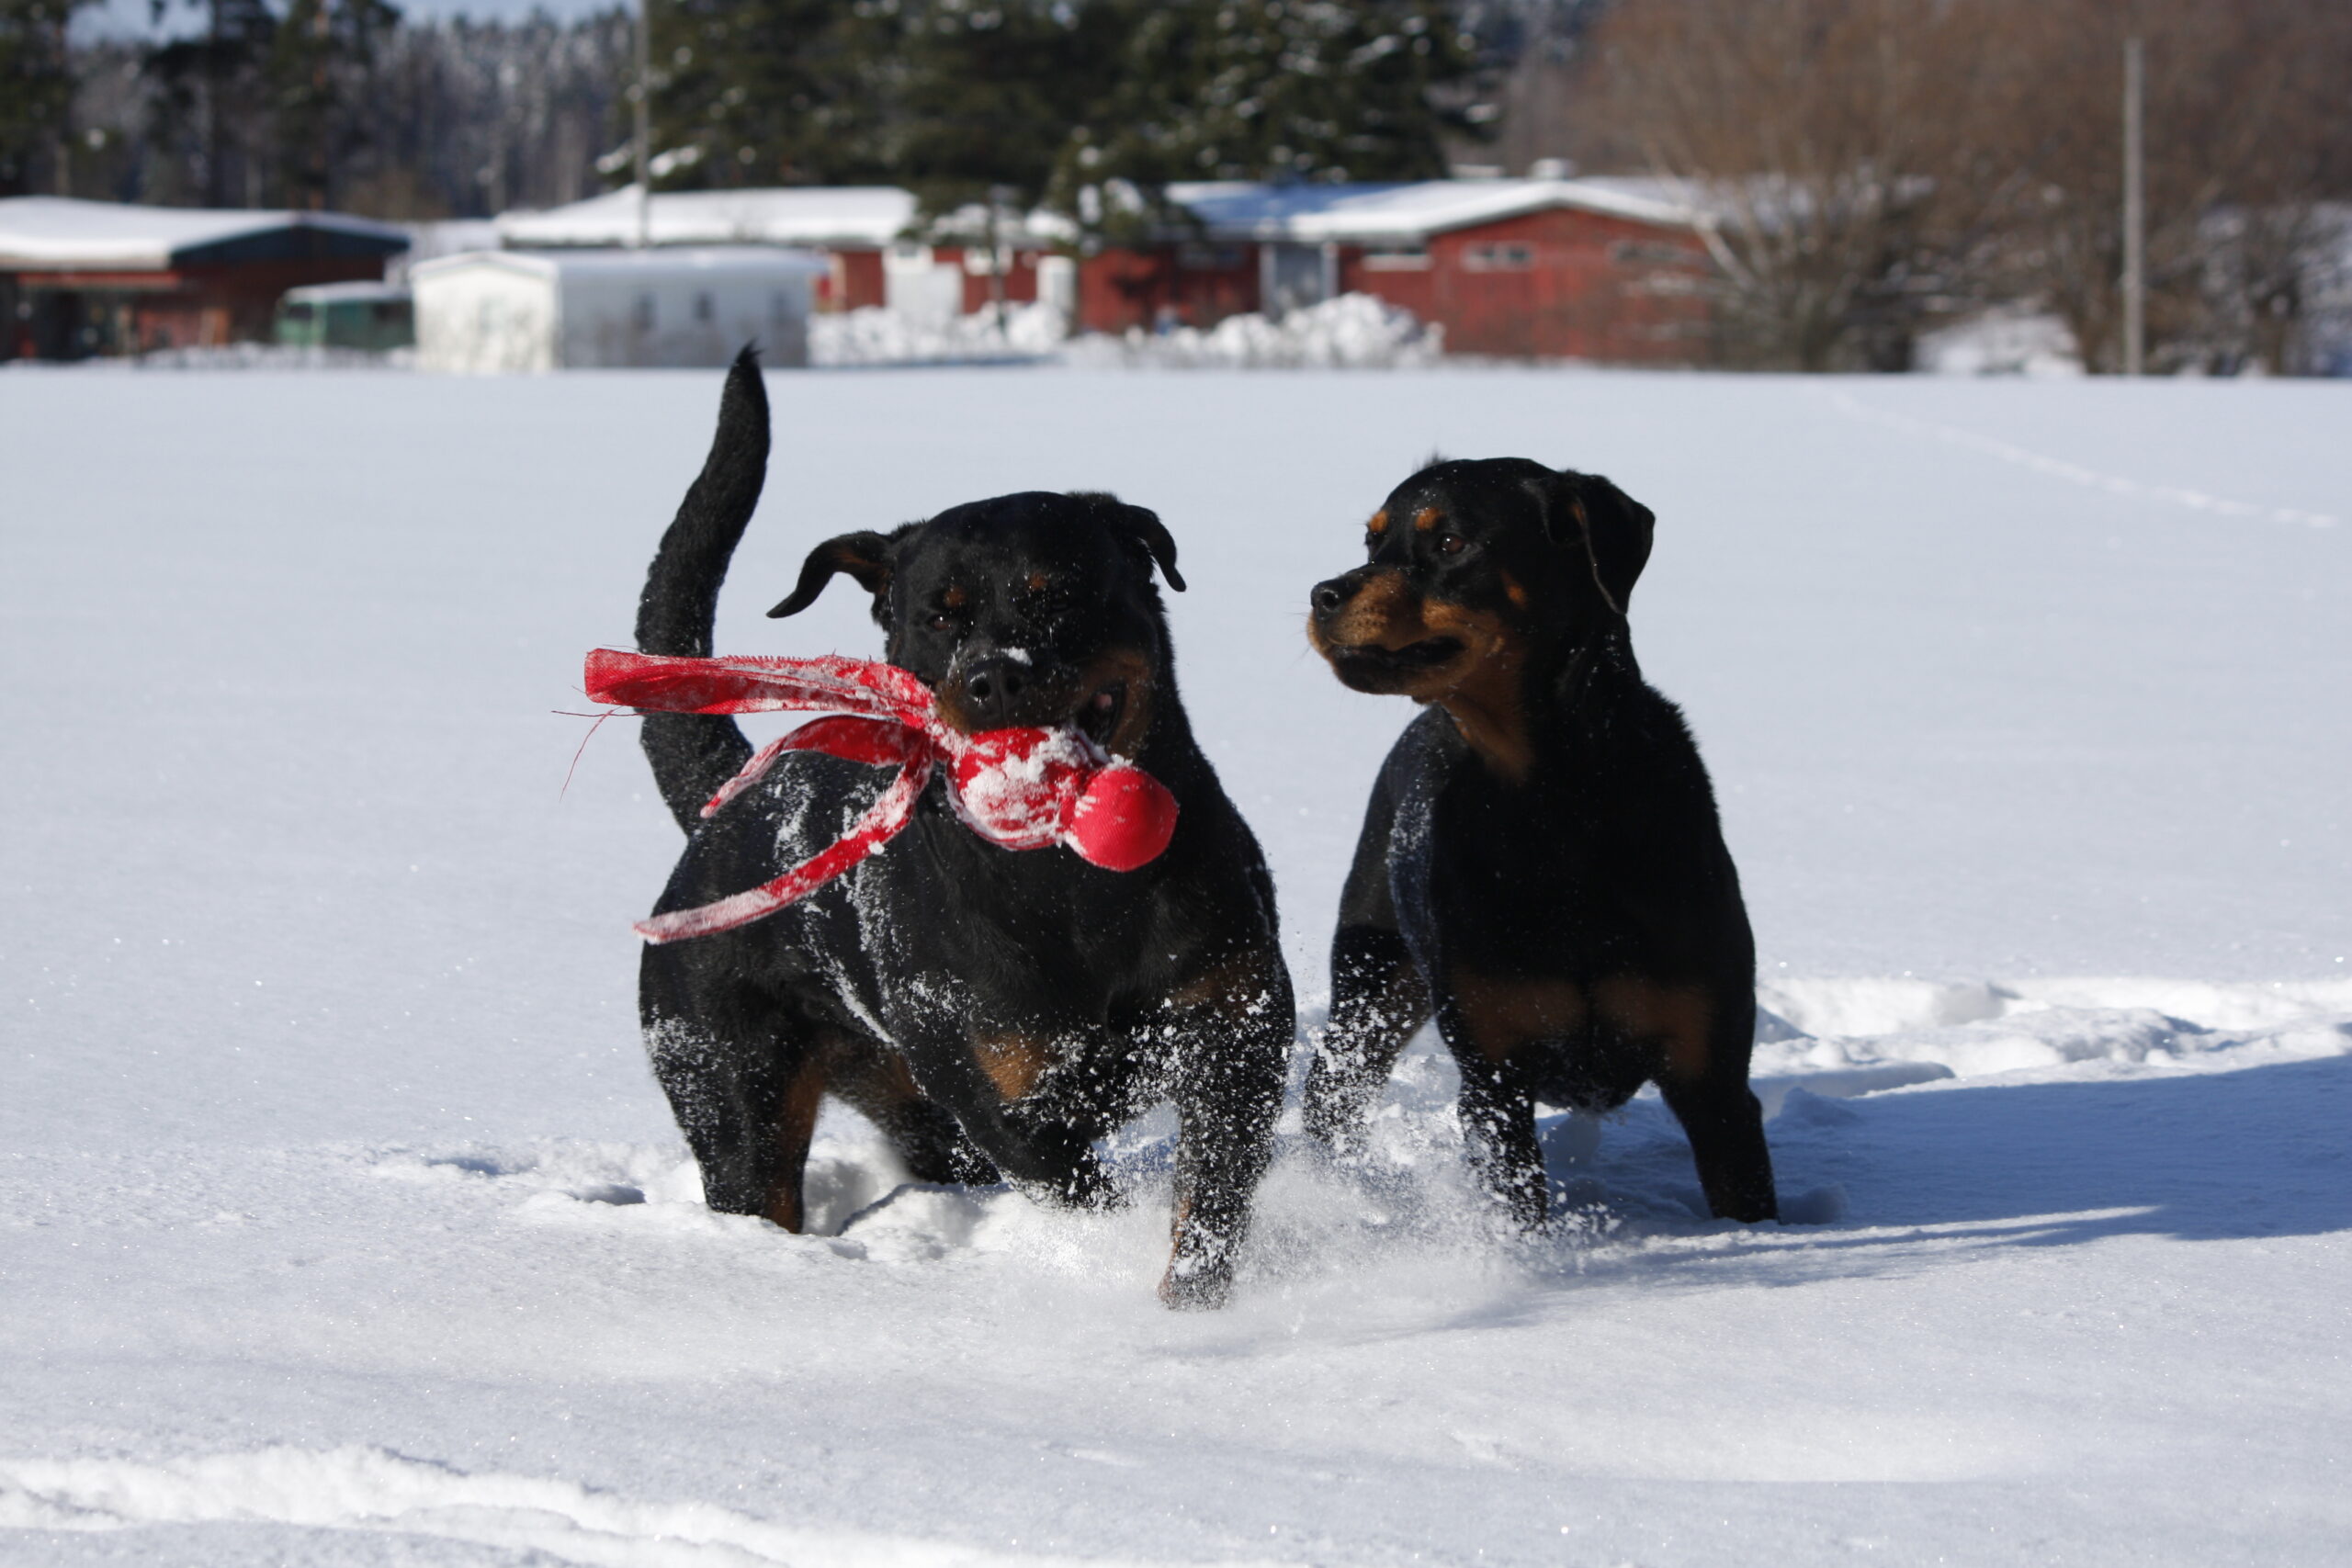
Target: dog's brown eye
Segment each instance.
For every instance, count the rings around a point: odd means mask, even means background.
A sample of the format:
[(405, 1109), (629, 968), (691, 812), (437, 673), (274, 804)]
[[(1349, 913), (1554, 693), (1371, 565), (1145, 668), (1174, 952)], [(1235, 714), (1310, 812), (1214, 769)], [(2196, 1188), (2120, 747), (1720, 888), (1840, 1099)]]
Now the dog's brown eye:
[(1466, 547), (1466, 541), (1458, 535), (1449, 533), (1440, 536), (1436, 547), (1440, 553), (1449, 556), (1459, 555)]

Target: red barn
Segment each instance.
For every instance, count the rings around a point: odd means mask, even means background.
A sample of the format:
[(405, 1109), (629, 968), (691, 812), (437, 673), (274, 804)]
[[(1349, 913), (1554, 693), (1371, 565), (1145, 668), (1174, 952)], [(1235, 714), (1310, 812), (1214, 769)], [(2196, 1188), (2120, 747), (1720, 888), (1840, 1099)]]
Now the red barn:
[(293, 287), (382, 278), (387, 260), (408, 247), (406, 232), (392, 226), (330, 213), (139, 207), (51, 197), (0, 198), (0, 358), (70, 359), (267, 338), (280, 295)]
[(1578, 358), (1619, 363), (1690, 364), (1705, 358), (1711, 318), (1702, 287), (1711, 265), (1702, 219), (1661, 182), (1614, 180), (1478, 179), (1380, 185), (1186, 184), (1168, 193), (1198, 224), (1153, 245), (1102, 250), (1080, 262), (1079, 321), (1083, 330), (1114, 333), (1170, 323), (1204, 327), (1240, 311), (1281, 312), (1350, 291), (1374, 294), (1444, 328), (1447, 353), (1503, 356)]

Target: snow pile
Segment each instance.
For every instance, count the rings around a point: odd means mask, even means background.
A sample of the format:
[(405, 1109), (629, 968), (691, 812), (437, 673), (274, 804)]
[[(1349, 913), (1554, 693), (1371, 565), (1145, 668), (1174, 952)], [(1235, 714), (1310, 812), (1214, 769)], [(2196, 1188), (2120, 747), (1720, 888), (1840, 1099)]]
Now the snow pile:
[(1915, 367), (1923, 373), (1953, 376), (2021, 376), (2045, 378), (2080, 377), (2085, 370), (2071, 332), (2061, 318), (2046, 313), (2004, 309), (1991, 310), (1921, 334), (1916, 346)]
[(1351, 292), (1272, 319), (1255, 313), (1233, 316), (1206, 330), (1181, 326), (1157, 334), (1136, 328), (1118, 337), (1092, 333), (1068, 345), (1061, 356), (1066, 363), (1080, 367), (1216, 368), (1396, 368), (1431, 366), (1442, 352), (1442, 327), (1420, 322), (1411, 312), (1370, 295)]
[(1419, 322), (1412, 313), (1369, 295), (1350, 294), (1288, 313), (1278, 321), (1256, 313), (1233, 316), (1208, 329), (1180, 327), (1154, 334), (1136, 328), (1118, 336), (1095, 333), (1069, 339), (1066, 317), (1048, 304), (1008, 305), (1001, 331), (992, 309), (926, 321), (881, 307), (813, 317), (809, 325), (810, 364), (820, 367), (995, 364), (1052, 360), (1078, 368), (1382, 368), (1428, 367), (1442, 354), (1442, 328)]
[(1041, 360), (1059, 350), (1067, 334), (1067, 322), (1060, 311), (1045, 303), (1006, 305), (1001, 324), (993, 308), (925, 321), (880, 306), (813, 316), (808, 321), (810, 366), (832, 367), (903, 365), (999, 364)]

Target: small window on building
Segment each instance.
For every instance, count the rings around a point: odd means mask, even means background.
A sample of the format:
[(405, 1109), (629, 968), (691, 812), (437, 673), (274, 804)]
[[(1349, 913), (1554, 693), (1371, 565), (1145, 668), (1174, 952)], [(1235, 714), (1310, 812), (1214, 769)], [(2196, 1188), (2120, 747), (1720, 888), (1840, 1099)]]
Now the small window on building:
[(693, 310), (694, 320), (699, 322), (707, 323), (714, 320), (715, 305), (712, 294), (707, 291), (699, 291), (695, 295)]
[(1179, 265), (1186, 270), (1227, 271), (1238, 270), (1244, 264), (1241, 250), (1235, 246), (1223, 246), (1197, 243), (1186, 243), (1179, 246), (1177, 258)]
[(1610, 255), (1613, 263), (1657, 265), (1690, 265), (1697, 260), (1693, 250), (1669, 243), (1621, 241), (1611, 245)]
[(1425, 245), (1402, 243), (1366, 245), (1363, 256), (1363, 265), (1366, 271), (1416, 271), (1428, 269), (1430, 265), (1429, 253)]
[(1528, 270), (1533, 264), (1532, 246), (1520, 243), (1484, 243), (1469, 245), (1464, 254), (1464, 267), (1472, 271), (1505, 271)]
[(633, 311), (633, 321), (636, 329), (641, 332), (651, 332), (656, 324), (656, 303), (654, 295), (649, 291), (637, 295)]

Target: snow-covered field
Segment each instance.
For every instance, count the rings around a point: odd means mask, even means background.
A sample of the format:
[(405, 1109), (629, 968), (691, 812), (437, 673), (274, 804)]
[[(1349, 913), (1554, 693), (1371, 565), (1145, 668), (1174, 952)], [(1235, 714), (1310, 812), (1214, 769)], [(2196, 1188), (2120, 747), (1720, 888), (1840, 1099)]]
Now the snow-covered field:
[(1634, 604), (1637, 648), (1706, 747), (1751, 896), (1767, 1004), (1798, 1031), (1758, 1057), (1791, 1225), (1753, 1233), (1701, 1220), (1686, 1149), (1655, 1100), (1549, 1135), (1577, 1222), (1539, 1246), (1487, 1234), (1463, 1190), (1442, 1062), (1418, 1050), (1393, 1095), (1380, 1180), (1339, 1179), (1295, 1151), (1277, 1163), (1236, 1304), (1209, 1317), (1167, 1314), (1150, 1296), (1162, 1243), (1152, 1124), (1122, 1144), (1147, 1191), (1121, 1216), (1057, 1216), (1001, 1194), (898, 1193), (856, 1122), (829, 1119), (816, 1165), (825, 1235), (707, 1214), (634, 1040), (630, 932), (677, 847), (624, 722), (581, 744), (579, 654), (628, 637), (644, 560), (707, 440), (715, 373), (463, 381), (367, 374), (0, 375), (0, 1562), (33, 1564), (1829, 1563), (2315, 1563), (2352, 1556), (2352, 391), (2341, 386), (1795, 380), (1498, 371), (1343, 376), (949, 371), (776, 374), (777, 463), (720, 617), (726, 651), (875, 650), (851, 592), (789, 624), (762, 619), (816, 538), (1017, 488), (1111, 487), (1163, 513), (1193, 589), (1171, 602), (1194, 724), (1270, 849), (1307, 1019), (1363, 790), (1406, 708), (1342, 691), (1303, 649), (1305, 590), (1351, 559), (1362, 515), (1423, 454), (1527, 455), (1608, 472), (1659, 512), (1658, 551)]

